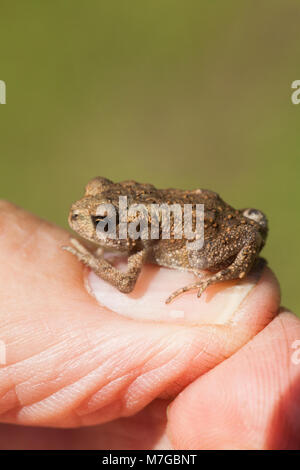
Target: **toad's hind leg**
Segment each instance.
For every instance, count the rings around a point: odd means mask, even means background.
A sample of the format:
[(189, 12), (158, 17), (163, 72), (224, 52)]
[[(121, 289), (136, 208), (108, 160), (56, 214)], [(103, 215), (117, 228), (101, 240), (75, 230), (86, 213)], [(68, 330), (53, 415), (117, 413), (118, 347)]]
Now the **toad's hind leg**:
[(242, 248), (236, 257), (232, 264), (213, 275), (201, 281), (199, 281), (179, 289), (173, 293), (167, 298), (166, 303), (170, 303), (173, 299), (184, 292), (194, 289), (198, 288), (197, 296), (200, 297), (204, 290), (211, 285), (215, 284), (219, 282), (227, 281), (237, 279), (241, 279), (245, 277), (252, 267), (257, 255), (259, 248), (254, 240)]
[(114, 286), (120, 291), (127, 294), (133, 290), (139, 274), (148, 254), (148, 250), (146, 248), (128, 257), (128, 268), (126, 272), (122, 272), (113, 266), (106, 260), (102, 257), (98, 257), (88, 251), (77, 239), (70, 239), (72, 246), (64, 246), (63, 249), (73, 254), (82, 262), (89, 267), (100, 277)]
[(200, 284), (200, 281), (198, 281), (198, 282), (190, 284), (179, 289), (175, 291), (166, 299), (165, 303), (168, 304), (174, 300), (174, 298), (175, 298), (185, 292), (195, 289), (199, 288)]

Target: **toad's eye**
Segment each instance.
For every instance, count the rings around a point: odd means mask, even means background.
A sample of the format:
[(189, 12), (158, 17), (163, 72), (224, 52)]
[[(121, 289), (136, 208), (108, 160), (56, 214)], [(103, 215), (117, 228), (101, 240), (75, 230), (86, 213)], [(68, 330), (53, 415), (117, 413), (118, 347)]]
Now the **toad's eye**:
[(243, 216), (247, 217), (247, 218), (256, 222), (260, 225), (263, 230), (267, 231), (268, 227), (268, 224), (266, 216), (260, 211), (256, 209), (251, 208), (243, 210)]
[(118, 225), (119, 221), (118, 213), (111, 214), (107, 213), (103, 214), (105, 215), (97, 215), (91, 216), (91, 217), (94, 227), (105, 232), (109, 229), (109, 224), (114, 224)]
[(261, 212), (255, 209), (246, 209), (243, 213), (243, 215), (251, 219), (255, 220), (261, 216)]
[(104, 221), (106, 222), (107, 219), (106, 218), (107, 216), (106, 215), (100, 216), (101, 215), (97, 215), (95, 216), (91, 216), (91, 217), (94, 227), (96, 227), (99, 222), (103, 222)]

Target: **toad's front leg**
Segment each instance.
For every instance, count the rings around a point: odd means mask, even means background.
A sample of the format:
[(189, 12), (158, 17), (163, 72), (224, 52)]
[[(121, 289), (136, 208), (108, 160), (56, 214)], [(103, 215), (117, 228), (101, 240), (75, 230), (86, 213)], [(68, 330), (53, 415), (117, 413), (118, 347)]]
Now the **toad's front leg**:
[(90, 252), (77, 240), (72, 238), (70, 242), (73, 246), (65, 246), (62, 248), (73, 254), (82, 262), (89, 267), (100, 277), (115, 287), (120, 291), (124, 293), (128, 293), (132, 291), (134, 287), (142, 267), (146, 260), (149, 251), (145, 248), (138, 252), (133, 254), (128, 257), (128, 268), (126, 272), (122, 272), (113, 266), (101, 256), (96, 256)]

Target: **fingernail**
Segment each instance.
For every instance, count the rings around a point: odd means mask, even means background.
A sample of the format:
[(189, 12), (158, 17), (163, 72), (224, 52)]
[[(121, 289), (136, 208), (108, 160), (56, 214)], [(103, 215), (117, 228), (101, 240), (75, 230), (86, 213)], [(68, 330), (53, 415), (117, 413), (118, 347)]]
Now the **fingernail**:
[(263, 267), (260, 265), (246, 278), (242, 280), (219, 283), (210, 287), (204, 291), (200, 298), (197, 298), (197, 290), (189, 291), (178, 297), (171, 304), (164, 304), (167, 297), (174, 291), (183, 286), (195, 282), (194, 274), (159, 267), (152, 265), (148, 265), (143, 268), (132, 294), (124, 294), (119, 292), (117, 288), (104, 281), (92, 272), (88, 273), (87, 282), (89, 291), (101, 305), (118, 314), (138, 321), (167, 322), (179, 324), (224, 324), (228, 322), (238, 309), (240, 305), (257, 283), (261, 275)]

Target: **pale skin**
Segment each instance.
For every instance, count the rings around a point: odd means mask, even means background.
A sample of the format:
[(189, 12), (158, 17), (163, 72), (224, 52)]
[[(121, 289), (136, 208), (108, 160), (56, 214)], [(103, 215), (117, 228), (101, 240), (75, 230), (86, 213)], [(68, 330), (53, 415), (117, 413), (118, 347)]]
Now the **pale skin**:
[[(299, 396), (300, 366), (291, 361), (292, 344), (300, 338), (300, 321), (295, 315), (279, 309), (278, 283), (267, 267), (243, 303), (234, 323), (222, 326), (206, 325), (199, 327), (143, 322), (143, 311), (139, 322), (118, 315), (99, 305), (85, 288), (84, 279), (87, 269), (77, 259), (60, 248), (69, 242), (68, 232), (49, 224), (6, 202), (0, 202), (0, 315), (0, 338), (7, 346), (7, 365), (0, 365), (0, 448), (5, 449), (120, 449), (275, 448), (300, 448), (299, 436), (300, 408)], [(166, 269), (164, 281), (169, 289), (169, 277)], [(213, 296), (215, 286), (208, 288)], [(241, 421), (248, 425), (241, 427)]]

